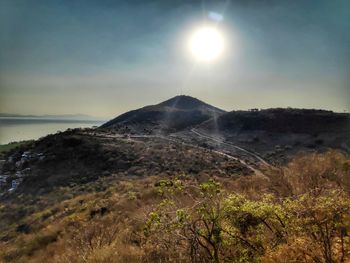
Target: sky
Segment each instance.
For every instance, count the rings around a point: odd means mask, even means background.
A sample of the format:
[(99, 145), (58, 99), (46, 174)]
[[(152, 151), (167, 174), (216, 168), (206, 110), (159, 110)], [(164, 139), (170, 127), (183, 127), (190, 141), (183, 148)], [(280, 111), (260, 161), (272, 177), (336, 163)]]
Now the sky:
[[(23, 114), (87, 114), (99, 117), (113, 117), (126, 111), (147, 105), (154, 104), (180, 94), (190, 95), (226, 110), (257, 108), (290, 107), (327, 109), (341, 112), (350, 110), (350, 0), (282, 0), (198, 1), (186, 0), (152, 1), (130, 0), (126, 1), (110, 0), (91, 1), (87, 0), (0, 0), (0, 112)], [(224, 52), (220, 58), (210, 63), (202, 63), (195, 60), (188, 50), (188, 39), (193, 31), (205, 24), (214, 24), (226, 38)], [(212, 21), (208, 16), (210, 11), (224, 16), (222, 21)]]

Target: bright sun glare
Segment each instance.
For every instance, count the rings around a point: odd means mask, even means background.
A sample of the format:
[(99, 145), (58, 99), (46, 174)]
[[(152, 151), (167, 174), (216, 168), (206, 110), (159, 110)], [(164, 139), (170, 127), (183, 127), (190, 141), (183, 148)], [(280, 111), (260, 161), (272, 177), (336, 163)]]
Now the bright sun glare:
[(198, 29), (192, 34), (189, 40), (189, 48), (192, 54), (197, 60), (202, 61), (211, 61), (216, 59), (223, 53), (224, 47), (224, 39), (222, 33), (214, 27), (206, 26)]

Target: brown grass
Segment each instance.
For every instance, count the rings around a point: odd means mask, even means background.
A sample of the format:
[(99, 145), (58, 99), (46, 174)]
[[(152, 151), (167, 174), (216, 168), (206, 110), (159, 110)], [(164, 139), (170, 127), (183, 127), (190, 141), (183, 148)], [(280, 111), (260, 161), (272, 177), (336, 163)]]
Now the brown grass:
[[(29, 206), (30, 201), (19, 198), (13, 203), (5, 205), (0, 211), (0, 222), (5, 223), (1, 236), (0, 247), (0, 255), (3, 262), (106, 262), (180, 262), (180, 255), (185, 263), (191, 261), (185, 250), (180, 250), (181, 246), (177, 247), (175, 242), (173, 247), (166, 249), (162, 245), (150, 247), (146, 246), (143, 229), (150, 212), (157, 208), (164, 196), (158, 192), (157, 182), (165, 178), (157, 176), (141, 177), (135, 179), (117, 176), (108, 176), (83, 186), (61, 187), (52, 192), (42, 196)], [(296, 156), (287, 166), (265, 172), (268, 178), (256, 176), (244, 176), (232, 179), (217, 177), (204, 173), (200, 176), (185, 176), (178, 178), (187, 185), (195, 187), (211, 177), (220, 182), (227, 193), (240, 193), (250, 200), (260, 200), (265, 193), (272, 193), (281, 200), (288, 198), (294, 198), (311, 192), (318, 196), (323, 196), (332, 190), (344, 191), (345, 198), (349, 198), (350, 184), (350, 160), (348, 156), (336, 151), (331, 151), (324, 154), (313, 154)], [(308, 235), (300, 232), (289, 237), (286, 243), (282, 243), (275, 247), (269, 247), (257, 260), (263, 262), (323, 262), (319, 244)], [(344, 258), (340, 258), (340, 240), (336, 240), (334, 247), (335, 254), (333, 262), (345, 262), (350, 259), (348, 251)], [(180, 195), (178, 200), (180, 205), (187, 206), (192, 202), (190, 195)], [(16, 231), (18, 225), (28, 224), (30, 230), (26, 233)], [(18, 221), (13, 222), (7, 217), (16, 212)], [(350, 230), (350, 224), (342, 230), (348, 235)], [(343, 241), (349, 249), (349, 239), (347, 235)], [(19, 215), (24, 209), (28, 211), (23, 215)], [(305, 254), (305, 251), (312, 251), (311, 255)], [(174, 179), (170, 176), (166, 179)]]

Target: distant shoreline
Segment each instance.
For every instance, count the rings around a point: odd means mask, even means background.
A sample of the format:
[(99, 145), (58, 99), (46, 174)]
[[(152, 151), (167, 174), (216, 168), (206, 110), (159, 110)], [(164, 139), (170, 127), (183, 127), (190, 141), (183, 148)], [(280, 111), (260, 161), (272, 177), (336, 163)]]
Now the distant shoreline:
[(10, 120), (17, 121), (35, 121), (54, 122), (74, 122), (78, 123), (80, 122), (89, 123), (102, 122), (100, 123), (106, 122), (106, 120), (96, 119), (76, 119), (54, 118), (36, 117), (0, 117), (0, 122), (3, 121), (12, 121)]
[(0, 145), (9, 144), (7, 143), (29, 140), (35, 140), (45, 136), (69, 129), (82, 128), (90, 128), (94, 126), (100, 126), (106, 121), (100, 120), (78, 120), (72, 119), (46, 118), (10, 117), (0, 117)]

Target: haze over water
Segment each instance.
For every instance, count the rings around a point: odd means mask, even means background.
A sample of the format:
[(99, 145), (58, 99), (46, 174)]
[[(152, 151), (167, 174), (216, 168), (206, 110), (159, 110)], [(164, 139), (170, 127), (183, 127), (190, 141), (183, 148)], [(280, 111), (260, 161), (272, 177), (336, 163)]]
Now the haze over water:
[(6, 144), (10, 142), (26, 140), (37, 139), (46, 135), (55, 133), (59, 131), (63, 131), (69, 128), (81, 128), (97, 126), (101, 125), (104, 121), (86, 120), (73, 120), (53, 119), (31, 118), (8, 118), (0, 117), (0, 144)]

